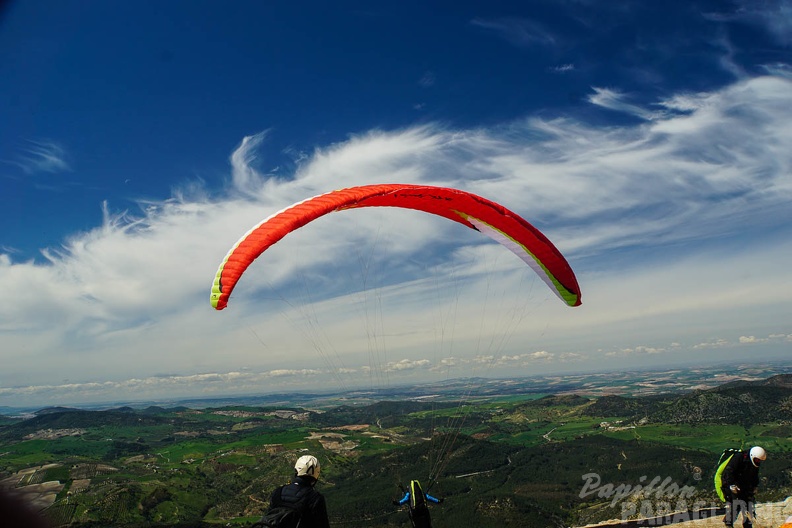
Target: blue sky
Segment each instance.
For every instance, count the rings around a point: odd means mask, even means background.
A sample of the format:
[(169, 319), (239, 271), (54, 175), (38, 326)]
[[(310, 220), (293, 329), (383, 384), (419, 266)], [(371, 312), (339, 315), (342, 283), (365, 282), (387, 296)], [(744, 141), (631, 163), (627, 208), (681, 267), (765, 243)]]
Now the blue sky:
[[(630, 2), (533, 0), (525, 2), (399, 2), (380, 6), (367, 2), (6, 2), (0, 12), (0, 197), (0, 283), (5, 301), (0, 309), (0, 405), (46, 404), (384, 385), (465, 375), (519, 375), (787, 357), (792, 345), (792, 207), (792, 1)], [(541, 228), (566, 255), (582, 284), (583, 306), (567, 309), (508, 251), (448, 222), (396, 211), (358, 211), (329, 216), (289, 237), (251, 267), (223, 313), (208, 307), (209, 286), (226, 251), (251, 225), (294, 202), (337, 188), (383, 182), (456, 186), (499, 202)]]

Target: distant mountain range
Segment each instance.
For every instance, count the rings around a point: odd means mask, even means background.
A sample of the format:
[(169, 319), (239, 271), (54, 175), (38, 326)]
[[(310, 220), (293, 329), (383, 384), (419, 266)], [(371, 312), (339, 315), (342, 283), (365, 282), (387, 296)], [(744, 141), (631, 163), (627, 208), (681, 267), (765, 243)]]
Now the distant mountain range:
[[(551, 395), (525, 403), (528, 407), (559, 407), (575, 408), (583, 415), (595, 417), (620, 417), (633, 422), (675, 424), (737, 424), (747, 426), (759, 423), (792, 421), (792, 375), (784, 374), (757, 381), (732, 381), (711, 389), (693, 391), (681, 394), (674, 393), (634, 397), (609, 395), (593, 398), (573, 394)], [(163, 412), (184, 411), (186, 407), (165, 408), (153, 406), (137, 410), (125, 405), (119, 408), (100, 411), (89, 411), (64, 407), (52, 407), (39, 410), (32, 417), (18, 424), (14, 431), (83, 427), (102, 425), (152, 425), (164, 422)], [(451, 402), (395, 401), (380, 401), (361, 405), (340, 405), (313, 415), (313, 421), (327, 425), (340, 425), (360, 423), (375, 423), (379, 420), (382, 426), (387, 426), (409, 413), (459, 405)]]
[(383, 389), (361, 389), (342, 392), (271, 394), (163, 401), (122, 402), (38, 408), (17, 408), (0, 406), (0, 424), (15, 422), (7, 417), (29, 417), (69, 410), (117, 411), (182, 407), (197, 409), (231, 406), (297, 407), (330, 410), (343, 406), (360, 407), (378, 402), (397, 401), (457, 401), (464, 399), (533, 394), (572, 394), (597, 399), (587, 412), (594, 416), (619, 416), (643, 418), (669, 423), (752, 423), (768, 419), (789, 419), (791, 404), (785, 402), (792, 385), (792, 363), (777, 362), (762, 364), (728, 364), (655, 370), (548, 375), (506, 379), (466, 378), (445, 380), (441, 382), (390, 387)]
[(634, 420), (672, 424), (695, 424), (700, 423), (752, 425), (758, 423), (785, 421), (792, 421), (792, 375), (784, 374), (757, 381), (733, 381), (711, 389), (694, 391), (681, 395), (675, 394), (641, 397), (606, 396), (599, 398), (584, 410), (584, 414), (592, 416), (621, 416)]

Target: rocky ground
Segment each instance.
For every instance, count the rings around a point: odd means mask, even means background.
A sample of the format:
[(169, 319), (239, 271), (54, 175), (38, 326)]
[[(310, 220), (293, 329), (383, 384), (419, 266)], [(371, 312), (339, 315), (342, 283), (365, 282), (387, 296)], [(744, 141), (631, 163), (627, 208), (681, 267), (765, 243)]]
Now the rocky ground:
[[(722, 515), (717, 515), (707, 518), (688, 520), (693, 515), (678, 514), (664, 517), (629, 522), (629, 526), (644, 527), (663, 526), (673, 524), (674, 528), (723, 528)], [(785, 501), (772, 503), (756, 504), (756, 520), (754, 524), (755, 528), (780, 528), (792, 514), (792, 497), (788, 497)], [(606, 522), (590, 525), (582, 528), (599, 528), (619, 526), (623, 524), (621, 520), (612, 520)], [(734, 525), (739, 528), (741, 519)]]

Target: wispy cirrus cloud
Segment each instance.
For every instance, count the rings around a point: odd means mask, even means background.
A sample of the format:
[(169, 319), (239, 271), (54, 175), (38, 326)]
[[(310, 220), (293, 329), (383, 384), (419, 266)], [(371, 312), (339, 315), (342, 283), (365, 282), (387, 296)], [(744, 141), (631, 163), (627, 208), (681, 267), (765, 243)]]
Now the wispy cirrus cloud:
[(8, 162), (20, 168), (27, 174), (46, 173), (54, 173), (65, 172), (71, 170), (69, 163), (67, 161), (67, 154), (64, 148), (59, 144), (53, 141), (45, 140), (27, 140), (16, 158)]
[(247, 194), (254, 194), (260, 190), (260, 185), (265, 177), (256, 169), (256, 163), (259, 153), (260, 146), (267, 136), (268, 132), (264, 131), (254, 135), (244, 137), (241, 143), (233, 153), (230, 159), (232, 170), (232, 178), (233, 188), (237, 191)]
[(650, 111), (636, 104), (629, 103), (626, 95), (616, 90), (602, 87), (592, 87), (594, 93), (588, 96), (588, 101), (593, 104), (601, 107), (635, 116), (648, 121), (651, 121), (662, 117), (662, 113), (655, 111)]
[(706, 17), (716, 21), (739, 22), (750, 24), (764, 29), (770, 34), (781, 44), (785, 46), (792, 45), (792, 0), (766, 0), (762, 2), (757, 2), (749, 0), (735, 0), (736, 10), (705, 13)]
[(568, 64), (564, 64), (556, 66), (551, 68), (551, 72), (552, 71), (556, 73), (565, 73), (573, 71), (576, 69), (574, 64), (570, 63), (566, 63)]
[(477, 18), (471, 21), (472, 25), (486, 30), (507, 41), (517, 47), (528, 47), (537, 45), (542, 46), (553, 46), (557, 44), (557, 39), (552, 33), (539, 23), (529, 19), (513, 17), (504, 17), (500, 18), (487, 19)]
[(769, 74), (775, 76), (783, 77), (792, 79), (792, 64), (776, 62), (776, 63), (762, 65), (762, 68)]
[(435, 85), (437, 80), (436, 75), (433, 71), (426, 71), (423, 75), (418, 82), (419, 86), (425, 88), (429, 88)]

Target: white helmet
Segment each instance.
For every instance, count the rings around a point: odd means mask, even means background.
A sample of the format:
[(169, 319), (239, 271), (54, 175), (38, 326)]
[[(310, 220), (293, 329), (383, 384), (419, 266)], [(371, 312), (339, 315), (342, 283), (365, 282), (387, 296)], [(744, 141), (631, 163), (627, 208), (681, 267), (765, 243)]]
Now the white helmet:
[(759, 467), (760, 463), (767, 459), (767, 453), (762, 447), (756, 446), (750, 449), (749, 456), (751, 462), (755, 467)]
[(297, 476), (308, 476), (318, 480), (320, 473), (320, 465), (318, 460), (314, 456), (308, 455), (304, 455), (297, 460), (294, 467)]

